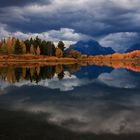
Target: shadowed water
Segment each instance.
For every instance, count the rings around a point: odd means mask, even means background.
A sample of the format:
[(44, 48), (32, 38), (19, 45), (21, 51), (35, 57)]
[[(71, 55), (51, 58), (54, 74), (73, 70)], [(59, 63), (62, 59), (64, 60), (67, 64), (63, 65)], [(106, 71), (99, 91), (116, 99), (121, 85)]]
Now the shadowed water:
[(140, 139), (140, 73), (124, 69), (116, 69), (104, 66), (89, 66), (81, 67), (77, 64), (72, 65), (62, 65), (38, 67), (1, 67), (0, 70), (0, 140), (22, 140), (26, 139), (57, 140), (91, 140), (95, 139), (111, 140), (120, 139), (118, 140), (131, 139)]

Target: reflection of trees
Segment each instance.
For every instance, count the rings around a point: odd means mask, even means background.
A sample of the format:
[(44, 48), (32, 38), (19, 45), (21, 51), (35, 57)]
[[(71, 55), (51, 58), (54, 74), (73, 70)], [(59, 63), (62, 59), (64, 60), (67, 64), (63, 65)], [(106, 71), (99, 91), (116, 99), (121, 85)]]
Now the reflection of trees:
[(15, 71), (15, 77), (17, 82), (19, 82), (22, 77), (22, 71), (23, 73), (22, 68), (16, 68), (12, 70)]
[(47, 79), (50, 79), (54, 77), (55, 71), (55, 66), (47, 66), (46, 69), (46, 75)]
[(64, 78), (64, 71), (62, 71), (62, 72), (58, 74), (58, 79), (61, 80)]
[(72, 74), (79, 70), (80, 70), (81, 65), (77, 63), (75, 64), (65, 66), (67, 70), (68, 70), (70, 74)]
[(61, 65), (56, 65), (55, 70), (56, 74), (60, 74), (63, 70), (63, 66)]
[(72, 65), (68, 66), (62, 65), (58, 64), (60, 65), (48, 66), (41, 67), (39, 66), (33, 67), (35, 66), (21, 67), (15, 67), (17, 68), (12, 67), (6, 68), (8, 67), (2, 68), (1, 66), (0, 71), (0, 80), (4, 80), (9, 82), (12, 83), (18, 82), (22, 80), (28, 80), (32, 82), (33, 82), (33, 81), (37, 83), (42, 80), (54, 78), (53, 77), (56, 75), (59, 80), (62, 80), (64, 77), (64, 72), (65, 70), (69, 71), (70, 74), (75, 72), (79, 69), (79, 65)]
[(6, 77), (7, 81), (11, 82), (9, 83), (14, 83), (16, 81), (16, 77), (14, 69), (10, 68), (7, 69), (7, 73)]
[[(81, 66), (80, 64), (64, 65), (58, 64), (60, 65), (55, 65), (51, 66), (51, 65), (41, 67), (37, 65), (38, 66), (31, 66), (33, 65), (26, 67), (0, 67), (0, 80), (4, 80), (10, 82), (8, 83), (13, 83), (18, 82), (22, 80), (30, 80), (32, 83), (33, 81), (37, 83), (42, 80), (54, 78), (53, 77), (56, 75), (59, 80), (63, 79), (65, 74), (64, 71), (68, 71), (70, 75), (71, 74), (72, 74), (79, 70)], [(115, 68), (124, 68), (132, 70), (138, 72), (140, 72), (140, 66), (132, 62), (110, 61), (103, 61), (101, 64), (100, 61), (96, 61), (96, 64), (94, 61), (92, 64), (100, 66), (109, 66)]]
[(40, 69), (40, 73), (41, 79), (49, 79), (53, 78), (53, 77), (55, 73), (55, 66), (44, 66), (46, 67), (41, 67)]

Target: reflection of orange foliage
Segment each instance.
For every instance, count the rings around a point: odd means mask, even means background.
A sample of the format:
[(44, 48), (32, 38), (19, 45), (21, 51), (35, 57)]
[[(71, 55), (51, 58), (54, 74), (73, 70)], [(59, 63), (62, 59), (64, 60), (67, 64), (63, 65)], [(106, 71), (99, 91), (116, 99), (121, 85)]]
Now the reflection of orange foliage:
[(61, 65), (56, 65), (55, 72), (56, 70), (56, 74), (60, 74), (63, 70), (63, 66)]
[(140, 59), (140, 50), (138, 50), (124, 54), (122, 54), (116, 53), (112, 55), (112, 60), (127, 60), (132, 59), (130, 60), (135, 59)]
[(130, 59), (136, 59), (140, 58), (140, 50), (138, 50), (125, 54), (125, 58), (127, 59), (130, 58), (128, 59), (132, 58)]
[(115, 61), (112, 63), (112, 67), (115, 68), (122, 68), (123, 67), (123, 63), (119, 61)]
[(121, 62), (117, 62), (117, 66), (116, 67), (116, 62), (113, 62), (111, 66), (114, 68), (125, 68), (136, 72), (140, 72), (140, 65), (135, 64), (135, 62), (123, 62), (125, 63)]
[(120, 60), (124, 59), (124, 55), (123, 54), (115, 53), (116, 54), (112, 54), (112, 60), (119, 60), (122, 59)]
[(140, 50), (137, 50), (129, 53), (123, 54), (116, 53), (111, 55), (102, 55), (92, 56), (88, 57), (90, 58), (90, 61), (87, 63), (90, 65), (108, 66), (115, 68), (124, 68), (132, 70), (138, 72), (140, 72)]
[[(56, 67), (56, 73), (60, 73), (63, 69), (59, 66), (61, 64), (65, 65), (76, 64), (73, 69), (73, 67), (71, 67), (71, 73), (72, 73), (80, 68), (80, 66), (93, 65), (105, 66), (109, 66), (115, 68), (125, 68), (138, 72), (140, 72), (140, 50), (137, 50), (129, 53), (123, 54), (116, 53), (111, 55), (104, 55), (90, 56), (82, 55), (85, 57), (81, 57), (77, 59), (73, 58), (68, 58), (70, 57), (65, 58), (51, 57), (47, 57), (42, 55), (38, 56), (35, 56), (31, 54), (17, 55), (0, 55), (0, 67), (6, 67), (11, 66), (18, 67), (16, 66), (25, 67), (30, 67), (28, 68), (44, 66), (48, 65), (53, 66), (51, 65), (57, 66), (55, 65), (59, 65)], [(33, 75), (34, 71), (32, 68), (30, 71), (31, 75)], [(37, 73), (41, 72), (40, 71), (39, 67), (37, 70)], [(25, 77), (26, 73), (23, 73), (23, 77)], [(7, 76), (9, 77), (11, 76)], [(8, 78), (10, 79), (12, 78)]]
[(40, 67), (38, 65), (36, 68), (36, 72), (39, 77), (40, 71)]
[(132, 63), (127, 62), (125, 63), (124, 64), (124, 68), (129, 69), (136, 72), (140, 72), (140, 65), (139, 65)]
[(89, 65), (106, 66), (112, 67), (117, 69), (122, 68), (128, 69), (136, 72), (140, 72), (140, 64), (138, 64), (140, 61), (139, 62), (135, 61), (128, 61), (124, 62), (119, 60), (117, 61), (102, 61), (104, 62), (96, 61), (89, 61), (88, 64)]

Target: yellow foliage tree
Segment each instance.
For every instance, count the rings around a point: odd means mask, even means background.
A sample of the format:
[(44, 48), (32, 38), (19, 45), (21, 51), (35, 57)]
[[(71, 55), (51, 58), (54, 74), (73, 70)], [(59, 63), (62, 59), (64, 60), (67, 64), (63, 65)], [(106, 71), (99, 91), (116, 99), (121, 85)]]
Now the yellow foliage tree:
[(26, 54), (26, 46), (24, 42), (22, 41), (20, 41), (20, 46), (22, 50), (22, 54)]
[(36, 53), (39, 57), (40, 53), (40, 50), (39, 45), (36, 50)]
[(58, 56), (59, 58), (63, 56), (63, 52), (60, 48), (56, 48), (55, 54), (57, 58)]
[(13, 54), (14, 52), (14, 43), (15, 39), (14, 41), (13, 39), (9, 37), (7, 40), (6, 44), (7, 46), (7, 50), (8, 54)]
[(75, 58), (79, 58), (81, 55), (81, 53), (75, 50), (71, 50), (69, 53), (69, 56)]
[(30, 47), (30, 53), (34, 55), (35, 55), (35, 53), (34, 46), (32, 44)]

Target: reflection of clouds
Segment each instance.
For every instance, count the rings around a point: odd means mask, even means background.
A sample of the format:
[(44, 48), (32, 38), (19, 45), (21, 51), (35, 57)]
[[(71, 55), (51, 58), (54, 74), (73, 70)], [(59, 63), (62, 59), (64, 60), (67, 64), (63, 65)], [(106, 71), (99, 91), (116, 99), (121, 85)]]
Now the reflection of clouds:
[[(10, 90), (5, 91), (8, 93), (0, 96), (0, 103), (4, 105), (13, 110), (22, 110), (33, 113), (43, 113), (43, 117), (46, 117), (46, 120), (57, 125), (67, 128), (74, 131), (89, 132), (100, 134), (103, 133), (111, 133), (115, 134), (130, 133), (140, 133), (140, 96), (139, 91), (136, 87), (137, 85), (136, 81), (137, 77), (135, 77), (125, 70), (119, 70), (115, 69), (110, 74), (104, 73), (99, 76), (97, 80), (89, 80), (85, 78), (79, 79), (73, 75), (70, 77), (65, 73), (64, 79), (59, 81), (56, 76), (49, 80), (42, 80), (37, 84), (41, 86), (35, 86), (37, 83), (30, 83), (30, 81), (23, 81), (14, 84), (15, 86), (14, 91)], [(5, 83), (1, 81), (1, 89), (7, 88), (11, 84)], [(64, 94), (60, 91), (66, 91), (71, 94)], [(74, 88), (79, 86), (81, 87), (74, 90)], [(102, 83), (103, 83), (109, 86), (104, 86)], [(51, 90), (53, 89), (61, 89), (59, 90)], [(26, 84), (26, 87), (22, 86)], [(35, 90), (33, 87), (36, 87)], [(46, 87), (48, 88), (41, 88)]]
[(75, 76), (74, 75), (68, 76), (68, 74), (69, 73), (65, 72), (65, 75), (63, 79), (61, 80), (58, 79), (57, 76), (55, 76), (51, 79), (49, 79), (41, 80), (37, 85), (36, 82), (32, 82), (32, 83), (28, 80), (29, 81), (23, 80), (13, 84), (9, 84), (9, 83), (4, 81), (0, 81), (1, 82), (0, 87), (0, 89), (4, 89), (10, 86), (15, 86), (20, 87), (25, 85), (29, 85), (32, 86), (32, 85), (36, 86), (41, 85), (39, 86), (47, 87), (51, 89), (60, 89), (62, 91), (67, 91), (75, 89), (73, 88), (76, 87), (88, 84), (88, 83), (93, 82), (89, 80), (85, 78), (86, 79), (79, 79)]
[[(54, 93), (53, 98), (49, 95), (45, 94), (38, 95), (34, 94), (31, 96), (27, 94), (19, 96), (17, 92), (17, 98), (14, 94), (14, 97), (11, 96), (10, 102), (8, 103), (11, 109), (18, 110), (22, 110), (33, 113), (46, 113), (46, 120), (57, 125), (62, 126), (74, 131), (89, 132), (98, 133), (96, 134), (105, 133), (111, 133), (115, 134), (126, 133), (136, 133), (136, 132), (140, 133), (140, 104), (139, 99), (140, 101), (140, 96), (137, 91), (130, 91), (126, 89), (130, 96), (122, 94), (117, 96), (117, 100), (114, 92), (115, 96), (109, 99), (110, 95), (105, 93), (112, 92), (114, 91), (106, 90), (99, 86), (94, 88), (90, 90), (90, 94), (85, 93), (84, 90), (80, 90), (79, 93), (58, 95), (58, 91), (54, 92), (50, 89), (49, 91)], [(93, 96), (94, 93), (99, 94), (97, 92), (102, 93), (102, 97)], [(115, 92), (120, 94), (121, 89)], [(7, 96), (6, 94), (2, 96)], [(41, 100), (40, 98), (41, 95)]]
[(139, 120), (140, 111), (131, 111), (127, 110), (117, 111), (111, 112), (104, 107), (104, 105), (108, 105), (109, 104), (96, 103), (86, 107), (83, 109), (79, 106), (81, 105), (73, 106), (74, 107), (67, 106), (55, 105), (54, 103), (50, 104), (51, 103), (47, 104), (44, 103), (36, 105), (25, 103), (25, 100), (24, 103), (25, 104), (15, 105), (18, 109), (22, 109), (33, 112), (40, 112), (49, 113), (50, 115), (49, 121), (55, 124), (62, 126), (64, 126), (70, 129), (77, 131), (87, 131), (97, 133), (103, 132), (108, 133), (119, 133), (140, 132), (140, 118)]
[(99, 81), (107, 85), (112, 87), (123, 88), (135, 88), (137, 84), (136, 82), (136, 78), (131, 75), (130, 74), (130, 73), (125, 70), (120, 69), (116, 69), (114, 70), (110, 73), (105, 73), (101, 74), (98, 78)]
[(50, 80), (42, 80), (39, 84), (39, 85), (51, 88), (52, 89), (60, 89), (62, 91), (67, 91), (75, 89), (73, 88), (75, 87), (85, 85), (89, 83), (90, 81), (86, 79), (81, 79), (83, 80), (78, 79), (76, 76), (72, 75), (71, 77), (66, 76), (62, 79), (64, 80), (59, 80), (56, 78), (54, 78)]

